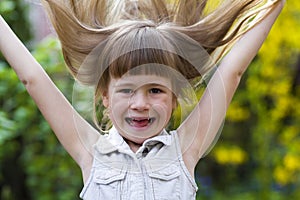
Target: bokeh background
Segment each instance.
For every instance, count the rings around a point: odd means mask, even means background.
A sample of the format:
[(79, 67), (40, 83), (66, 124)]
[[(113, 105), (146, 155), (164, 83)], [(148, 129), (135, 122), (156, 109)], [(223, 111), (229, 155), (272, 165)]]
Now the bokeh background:
[[(252, 63), (244, 76), (227, 114), (225, 125), (219, 140), (211, 152), (199, 162), (196, 171), (196, 180), (199, 186), (197, 199), (230, 200), (240, 199), (247, 200), (261, 199), (266, 200), (300, 199), (300, 0), (288, 0), (284, 9), (259, 53)], [(12, 70), (0, 54), (0, 200), (62, 200), (79, 199), (78, 195), (82, 187), (82, 180), (80, 170), (58, 142), (47, 123)], [(0, 0), (0, 13), (44, 68), (56, 84), (69, 100), (72, 101), (73, 80), (65, 68), (59, 44), (48, 22), (45, 18), (41, 5), (36, 1), (12, 0)]]

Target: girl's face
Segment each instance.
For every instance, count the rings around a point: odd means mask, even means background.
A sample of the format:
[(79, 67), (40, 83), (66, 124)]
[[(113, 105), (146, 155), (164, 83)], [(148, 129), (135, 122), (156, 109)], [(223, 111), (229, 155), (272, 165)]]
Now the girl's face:
[(142, 143), (147, 139), (159, 134), (167, 124), (169, 122), (173, 109), (176, 105), (176, 100), (171, 90), (171, 81), (167, 78), (154, 75), (125, 75), (120, 78), (111, 78), (108, 90), (103, 93), (103, 105), (109, 109), (110, 118), (114, 125), (122, 136), (128, 140), (140, 144)]

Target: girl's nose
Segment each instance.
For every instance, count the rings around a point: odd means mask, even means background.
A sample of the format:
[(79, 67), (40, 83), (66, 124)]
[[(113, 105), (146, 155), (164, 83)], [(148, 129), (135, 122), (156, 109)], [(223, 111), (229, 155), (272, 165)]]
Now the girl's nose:
[(134, 110), (142, 111), (147, 110), (150, 108), (149, 102), (147, 94), (141, 91), (135, 91), (131, 98), (129, 104), (130, 102), (130, 108)]

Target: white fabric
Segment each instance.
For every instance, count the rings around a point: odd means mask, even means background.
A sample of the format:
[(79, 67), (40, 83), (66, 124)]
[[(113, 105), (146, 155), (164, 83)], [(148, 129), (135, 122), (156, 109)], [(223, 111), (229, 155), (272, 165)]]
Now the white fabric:
[(194, 180), (189, 173), (183, 162), (177, 135), (176, 130), (168, 133), (164, 130), (161, 134), (145, 141), (144, 143), (136, 153), (132, 152), (128, 145), (120, 135), (115, 128), (112, 128), (108, 135), (101, 136), (95, 147), (94, 161), (91, 174), (80, 195), (84, 200), (168, 200), (194, 200), (196, 196), (197, 186)]

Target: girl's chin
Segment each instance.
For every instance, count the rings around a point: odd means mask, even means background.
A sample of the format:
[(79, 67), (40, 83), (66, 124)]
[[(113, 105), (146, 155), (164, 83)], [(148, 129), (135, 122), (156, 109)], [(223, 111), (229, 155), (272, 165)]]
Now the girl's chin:
[(148, 139), (154, 137), (160, 133), (161, 131), (156, 130), (144, 131), (143, 132), (134, 130), (128, 130), (128, 129), (125, 131), (125, 133), (123, 129), (123, 132), (119, 134), (121, 134), (125, 141), (134, 143), (135, 144), (141, 145)]
[(126, 130), (125, 133), (130, 139), (131, 137), (133, 141), (144, 141), (159, 134), (162, 130), (162, 128), (159, 128), (152, 126), (148, 127), (129, 127), (124, 130)]
[(139, 124), (140, 126), (133, 125), (128, 123), (125, 123), (121, 126), (116, 126), (121, 136), (125, 139), (134, 143), (139, 144), (143, 144), (145, 140), (156, 136), (159, 135), (164, 128), (163, 125), (159, 126), (158, 124), (154, 122), (153, 124), (153, 122), (145, 126), (143, 126), (141, 125), (142, 123)]
[(142, 146), (145, 140), (149, 139), (147, 138), (139, 138), (126, 135), (122, 134), (121, 135), (126, 143), (131, 147), (133, 146), (138, 147)]

